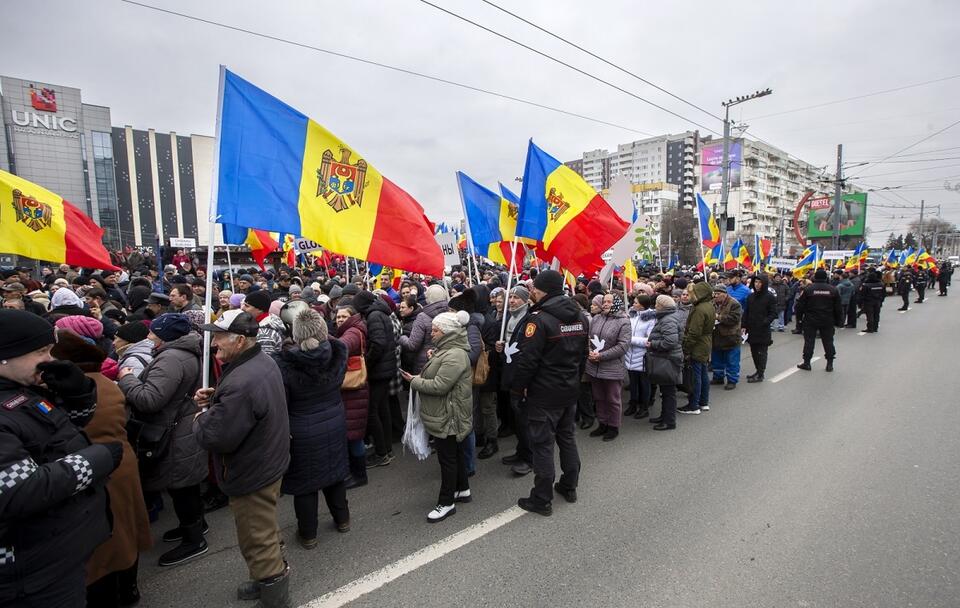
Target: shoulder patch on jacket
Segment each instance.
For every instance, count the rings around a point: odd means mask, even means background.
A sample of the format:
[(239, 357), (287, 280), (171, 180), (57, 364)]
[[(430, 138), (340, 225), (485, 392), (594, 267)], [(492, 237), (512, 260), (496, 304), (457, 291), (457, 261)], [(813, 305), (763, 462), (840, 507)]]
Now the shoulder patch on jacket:
[(531, 322), (528, 322), (525, 328), (524, 334), (527, 339), (533, 337), (536, 332), (537, 327), (535, 323)]
[(12, 410), (29, 401), (29, 397), (23, 393), (19, 393), (6, 401), (2, 403), (3, 408), (8, 410)]

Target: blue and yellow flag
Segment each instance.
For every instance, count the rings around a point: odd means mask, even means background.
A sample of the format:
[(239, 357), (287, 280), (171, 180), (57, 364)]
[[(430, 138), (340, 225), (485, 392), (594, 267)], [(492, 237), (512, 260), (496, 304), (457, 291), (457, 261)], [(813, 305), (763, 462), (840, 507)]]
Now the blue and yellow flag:
[[(504, 197), (484, 187), (465, 174), (458, 171), (457, 178), (466, 218), (470, 228), (470, 236), (475, 252), (497, 263), (508, 266), (516, 224), (517, 206)], [(522, 268), (523, 249), (518, 243), (517, 254), (514, 258), (515, 268)]]
[(818, 245), (814, 244), (805, 249), (792, 271), (793, 275), (798, 278), (805, 276), (808, 271), (813, 270), (818, 266), (822, 256)]
[(433, 226), (416, 200), (384, 176), (360, 154), (307, 116), (229, 71), (225, 69), (218, 139), (218, 198), (216, 210), (218, 222), (303, 236), (341, 254), (435, 276), (443, 275), (443, 254), (433, 235)]

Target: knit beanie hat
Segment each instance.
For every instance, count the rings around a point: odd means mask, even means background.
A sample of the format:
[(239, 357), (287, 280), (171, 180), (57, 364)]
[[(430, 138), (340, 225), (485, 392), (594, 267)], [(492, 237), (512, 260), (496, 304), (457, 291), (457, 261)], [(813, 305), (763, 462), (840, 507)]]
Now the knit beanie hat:
[(294, 317), (292, 325), (292, 338), (299, 345), (302, 350), (312, 350), (317, 348), (328, 339), (328, 329), (327, 325), (319, 313), (308, 307), (302, 310)]
[(449, 300), (448, 305), (453, 311), (464, 311), (469, 314), (475, 312), (476, 308), (476, 295), (474, 291), (470, 290), (465, 290), (459, 295)]
[(438, 328), (441, 332), (445, 334), (468, 325), (470, 320), (470, 316), (466, 311), (460, 311), (454, 312), (446, 312), (438, 314), (432, 321), (432, 325)]
[(517, 285), (511, 289), (511, 295), (514, 295), (526, 302), (528, 301), (530, 296), (529, 291), (527, 288), (521, 285)]
[(149, 331), (145, 324), (138, 322), (130, 322), (117, 329), (116, 336), (129, 343), (137, 343), (147, 338)]
[(603, 300), (603, 295), (595, 295), (591, 300), (591, 305), (595, 306), (599, 308), (602, 308)]
[(539, 273), (534, 280), (534, 287), (548, 295), (560, 295), (563, 291), (564, 280), (563, 276), (557, 271), (551, 269), (547, 269)]
[(245, 299), (244, 294), (240, 293), (235, 293), (230, 296), (229, 301), (231, 308), (239, 308)]
[(191, 330), (191, 323), (186, 315), (175, 313), (166, 313), (159, 316), (152, 321), (150, 325), (150, 331), (165, 342), (171, 342), (188, 334)]
[(432, 304), (438, 302), (444, 302), (448, 301), (449, 297), (447, 290), (441, 285), (437, 284), (434, 284), (427, 287), (425, 294), (426, 304)]
[(331, 300), (335, 300), (340, 298), (344, 295), (342, 288), (338, 285), (334, 285), (330, 290), (328, 295)]
[(257, 290), (246, 295), (245, 302), (246, 304), (255, 308), (262, 312), (268, 312), (272, 301), (269, 293), (264, 290)]
[(814, 281), (822, 282), (828, 280), (828, 274), (823, 268), (815, 270), (817, 271), (814, 274)]
[(665, 295), (660, 295), (656, 297), (655, 306), (655, 311), (661, 311), (673, 309), (676, 309), (677, 306), (675, 301), (672, 297)]
[(360, 289), (355, 283), (350, 283), (342, 288), (342, 294), (345, 296), (349, 295), (350, 296), (355, 296), (360, 293)]
[(274, 300), (269, 307), (269, 314), (271, 315), (278, 316), (284, 304), (285, 303), (279, 300)]
[(40, 316), (22, 310), (12, 309), (2, 309), (0, 313), (0, 359), (10, 359), (30, 353), (38, 349), (55, 343), (54, 329), (52, 325)]
[(78, 315), (70, 315), (62, 318), (56, 321), (55, 327), (68, 330), (82, 337), (97, 339), (103, 336), (103, 324), (95, 318)]

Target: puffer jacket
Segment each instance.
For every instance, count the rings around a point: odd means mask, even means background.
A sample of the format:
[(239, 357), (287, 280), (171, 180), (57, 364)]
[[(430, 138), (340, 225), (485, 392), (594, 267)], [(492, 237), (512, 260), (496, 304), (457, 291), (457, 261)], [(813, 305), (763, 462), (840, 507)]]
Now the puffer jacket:
[(396, 348), (396, 338), (391, 318), (391, 311), (385, 302), (378, 296), (370, 292), (362, 292), (353, 299), (353, 305), (363, 318), (367, 329), (367, 336), (365, 357), (369, 381), (384, 381), (393, 379), (397, 373)]
[(410, 335), (401, 337), (401, 345), (404, 351), (416, 352), (413, 374), (420, 373), (427, 361), (427, 351), (433, 347), (431, 336), (431, 327), (433, 319), (439, 314), (448, 310), (448, 301), (441, 301), (425, 305), (414, 321)]
[(471, 366), (475, 367), (483, 348), (483, 329), (485, 322), (484, 314), (475, 312), (470, 314), (470, 321), (467, 330), (468, 343), (470, 348), (469, 355)]
[(192, 426), (193, 418), (198, 409), (192, 397), (201, 384), (202, 339), (198, 334), (190, 333), (176, 340), (158, 346), (154, 352), (154, 358), (138, 378), (132, 374), (123, 377), (118, 383), (131, 409), (131, 416), (143, 422), (172, 428), (171, 442), (166, 456), (150, 468), (141, 466), (141, 479), (145, 491), (157, 491), (187, 487), (201, 482), (208, 474), (208, 461), (206, 452), (198, 445)]
[[(366, 431), (369, 405), (369, 384), (364, 384), (361, 388), (354, 390), (341, 390), (341, 395), (344, 405), (346, 419), (347, 437), (351, 441), (363, 439)], [(344, 324), (337, 328), (336, 337), (346, 345), (348, 358), (354, 356), (363, 356), (366, 343), (366, 327), (360, 314), (354, 314), (344, 322)]]
[(681, 338), (683, 331), (676, 313), (676, 308), (670, 308), (655, 312), (656, 321), (650, 333), (647, 351), (652, 356), (662, 357), (668, 359), (678, 366), (682, 365), (684, 354), (681, 344)]
[(639, 311), (635, 309), (631, 309), (628, 314), (630, 325), (630, 344), (624, 359), (624, 364), (627, 370), (634, 371), (644, 371), (644, 358), (646, 351), (646, 342), (656, 321), (655, 311), (649, 310)]
[(742, 309), (740, 303), (732, 297), (728, 297), (724, 303), (715, 306), (717, 322), (713, 329), (712, 344), (713, 349), (729, 349), (739, 347), (741, 343), (741, 335)]
[(605, 343), (599, 354), (599, 362), (593, 362), (588, 359), (585, 366), (585, 373), (592, 378), (610, 380), (623, 380), (625, 373), (624, 359), (631, 342), (631, 324), (626, 314), (622, 312), (613, 312), (609, 314), (596, 315), (592, 318), (590, 324), (591, 350), (595, 349), (592, 340), (597, 337)]
[(281, 372), (286, 393), (291, 435), (290, 446), (291, 461), (281, 483), (281, 492), (295, 496), (310, 493), (340, 482), (348, 476), (346, 419), (340, 391), (346, 369), (347, 347), (338, 339), (328, 339), (315, 349), (304, 351), (297, 347), (287, 349), (274, 357)]
[(743, 315), (742, 324), (747, 333), (747, 342), (752, 345), (772, 345), (771, 323), (776, 319), (778, 314), (777, 297), (769, 288), (769, 280), (764, 274), (754, 279), (756, 290), (749, 296), (747, 312)]
[(119, 368), (130, 367), (136, 377), (140, 376), (142, 372), (153, 359), (154, 355), (154, 343), (149, 339), (145, 339), (136, 343), (130, 344), (117, 351)]
[(472, 371), (469, 359), (469, 347), (466, 328), (462, 327), (444, 334), (438, 341), (433, 354), (420, 374), (411, 380), (411, 389), (419, 392), (421, 403), (421, 418), (428, 433), (436, 437), (443, 438), (454, 435), (459, 443), (472, 431), (473, 408), (472, 387)]
[(693, 307), (688, 316), (683, 337), (682, 350), (685, 355), (698, 362), (705, 362), (710, 359), (712, 348), (712, 337), (716, 316), (716, 312), (712, 301), (713, 295), (712, 287), (706, 281), (694, 284), (691, 302)]
[(281, 350), (282, 348), (286, 328), (281, 318), (275, 315), (268, 314), (259, 321), (259, 329), (256, 339), (262, 350), (266, 355), (271, 356)]

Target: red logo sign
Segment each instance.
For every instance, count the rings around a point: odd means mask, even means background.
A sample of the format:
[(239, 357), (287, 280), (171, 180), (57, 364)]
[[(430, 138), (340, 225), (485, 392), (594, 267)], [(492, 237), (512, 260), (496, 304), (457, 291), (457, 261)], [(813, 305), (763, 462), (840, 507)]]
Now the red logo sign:
[(49, 112), (57, 112), (56, 94), (51, 88), (42, 88), (38, 90), (32, 85), (30, 85), (31, 106), (37, 110)]

